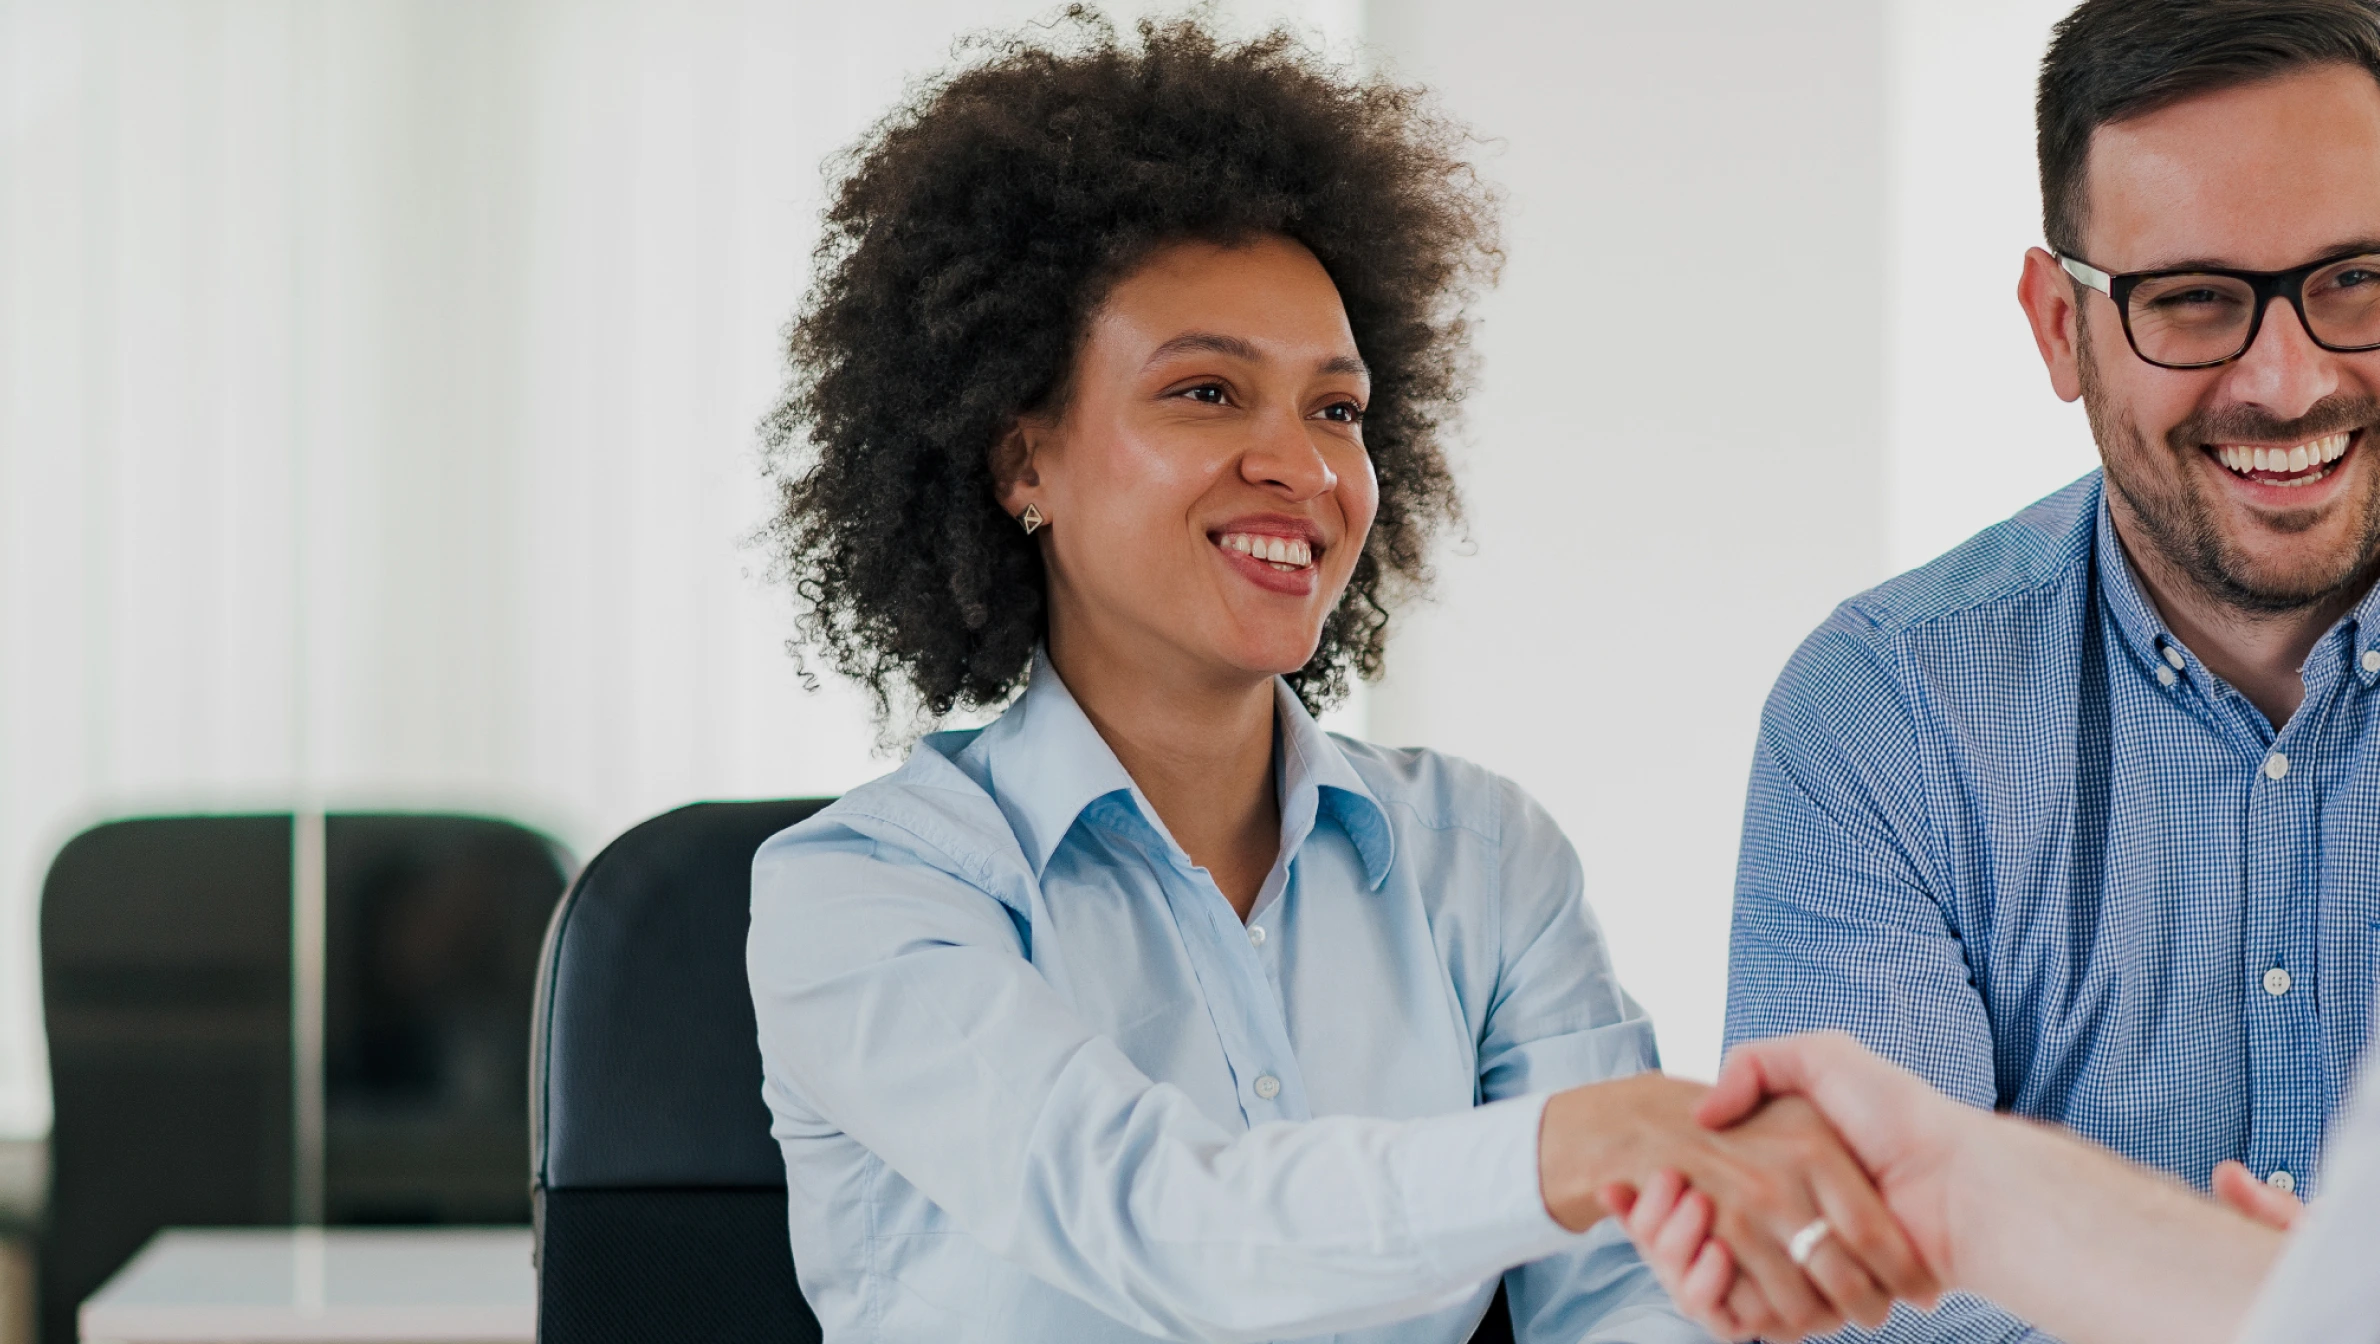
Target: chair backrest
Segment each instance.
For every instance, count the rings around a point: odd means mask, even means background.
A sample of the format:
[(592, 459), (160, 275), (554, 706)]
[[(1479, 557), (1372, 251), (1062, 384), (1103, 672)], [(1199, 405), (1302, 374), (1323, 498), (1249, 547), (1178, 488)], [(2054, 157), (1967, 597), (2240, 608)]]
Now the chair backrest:
[[(141, 818), (100, 824), (62, 848), (44, 883), (40, 920), (43, 991), (54, 1100), (50, 1193), (39, 1275), (43, 1340), (72, 1344), (77, 1305), (162, 1225), (288, 1224), (296, 1214), (293, 818), (288, 814)], [(324, 820), (323, 1214), (332, 1223), (515, 1223), (530, 1214), (518, 1173), (528, 1064), (518, 1025), (530, 1010), (539, 935), (564, 884), (567, 859), (544, 837), (503, 820), (431, 814), (333, 814)]]
[(818, 1326), (800, 1295), (789, 1248), (784, 1167), (760, 1093), (761, 1065), (744, 963), (752, 858), (762, 841), (825, 805), (826, 800), (694, 804), (649, 820), (619, 837), (589, 864), (553, 916), (541, 963), (532, 1039), (532, 1140), (538, 1236), (540, 1344), (628, 1341), (800, 1344), (819, 1340)]

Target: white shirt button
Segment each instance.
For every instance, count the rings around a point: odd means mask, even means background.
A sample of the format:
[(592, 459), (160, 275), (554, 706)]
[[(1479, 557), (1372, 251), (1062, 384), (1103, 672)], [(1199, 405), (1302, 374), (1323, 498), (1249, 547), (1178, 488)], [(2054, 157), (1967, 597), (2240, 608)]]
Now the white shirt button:
[(2268, 969), (2262, 976), (2262, 986), (2269, 995), (2277, 997), (2284, 995), (2289, 991), (2293, 983), (2292, 977), (2286, 969), (2277, 966)]
[(2267, 1176), (2266, 1183), (2270, 1186), (2285, 1193), (2293, 1193), (2297, 1183), (2290, 1172), (2284, 1169), (2276, 1169)]
[(1256, 925), (1250, 925), (1247, 930), (1247, 936), (1252, 947), (1262, 948), (1267, 938), (1266, 930), (1262, 926)]
[(2163, 647), (2162, 652), (2165, 660), (2173, 670), (2178, 671), (2185, 669), (2185, 658), (2181, 651), (2174, 645), (2168, 644)]
[(2278, 780), (2285, 776), (2290, 768), (2288, 759), (2282, 752), (2272, 752), (2264, 762), (2263, 771), (2268, 778)]
[(2178, 681), (2178, 675), (2172, 668), (2165, 666), (2158, 666), (2156, 670), (2156, 677), (2161, 686), (2170, 688), (2176, 685)]
[(2364, 670), (2368, 672), (2380, 673), (2380, 649), (2367, 650), (2362, 656), (2361, 664)]
[(1258, 1097), (1268, 1101), (1273, 1099), (1280, 1093), (1281, 1085), (1277, 1077), (1270, 1074), (1262, 1074), (1254, 1080), (1253, 1089)]

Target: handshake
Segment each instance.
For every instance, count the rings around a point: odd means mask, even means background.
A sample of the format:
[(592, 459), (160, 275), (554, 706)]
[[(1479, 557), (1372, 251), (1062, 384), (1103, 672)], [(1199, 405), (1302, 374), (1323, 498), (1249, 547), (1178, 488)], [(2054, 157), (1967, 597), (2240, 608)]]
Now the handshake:
[(2221, 1207), (2059, 1130), (1961, 1105), (1840, 1033), (1818, 1033), (1739, 1046), (1711, 1088), (1654, 1074), (1574, 1089), (1548, 1100), (1539, 1142), (1540, 1179), (1548, 1209), (1562, 1225), (1581, 1230), (1608, 1215), (1620, 1218), (1658, 1278), (1688, 1315), (1721, 1337), (1787, 1339), (1884, 1321), (1896, 1299), (1930, 1309), (1944, 1291), (1969, 1290), (1991, 1298), (2074, 1344), (2137, 1339), (2218, 1341), (2231, 1338), (2299, 1205), (2230, 1162), (2213, 1173)]

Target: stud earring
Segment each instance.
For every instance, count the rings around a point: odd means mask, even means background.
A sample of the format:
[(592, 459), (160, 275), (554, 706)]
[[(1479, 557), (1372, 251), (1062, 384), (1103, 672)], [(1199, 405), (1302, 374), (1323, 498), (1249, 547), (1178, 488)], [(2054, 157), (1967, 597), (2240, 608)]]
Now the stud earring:
[(1036, 505), (1029, 503), (1016, 518), (1029, 537), (1043, 527), (1046, 521)]

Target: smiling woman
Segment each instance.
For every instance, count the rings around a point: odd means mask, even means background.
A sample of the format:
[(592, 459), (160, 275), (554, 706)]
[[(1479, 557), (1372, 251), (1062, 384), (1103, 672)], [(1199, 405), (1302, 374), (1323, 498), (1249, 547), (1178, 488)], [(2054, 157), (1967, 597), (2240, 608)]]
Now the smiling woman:
[(1334, 80), (1280, 34), (1227, 48), (1193, 25), (1153, 29), (1131, 50), (1078, 13), (1051, 38), (984, 42), (982, 59), (894, 110), (851, 155), (816, 256), (818, 279), (791, 336), (793, 379), (769, 429), (785, 505), (773, 529), (783, 572), (809, 604), (809, 642), (874, 691), (886, 712), (911, 699), (929, 715), (1003, 702), (1022, 680), (1044, 626), (1042, 555), (994, 496), (990, 447), (1024, 415), (1064, 410), (1076, 347), (1108, 291), (1161, 247), (1187, 240), (1236, 245), (1267, 235), (1294, 238), (1337, 301), (1341, 354), (1367, 362), (1376, 385), (1361, 414), (1380, 503), (1370, 533), (1359, 531), (1320, 642), (1290, 680), (1316, 709), (1380, 666), (1390, 599), (1424, 577), (1429, 536), (1455, 512), (1455, 497), (1438, 442), (1463, 368), (1464, 306), (1499, 263), (1488, 193), (1462, 157), (1466, 134), (1405, 87)]
[[(1658, 1077), (1651, 1025), (1616, 982), (1569, 842), (1518, 788), (1463, 761), (1325, 735), (1309, 711), (1380, 661), (1391, 597), (1422, 578), (1425, 540), (1454, 504), (1436, 436), (1459, 390), (1465, 301), (1495, 267), (1488, 196), (1457, 155), (1464, 138), (1411, 91), (1323, 69), (1282, 36), (1226, 46), (1191, 24), (1144, 28), (1129, 46), (1077, 15), (1060, 45), (1005, 42), (893, 115), (849, 161), (812, 295), (792, 334), (793, 384), (774, 426), (785, 501), (776, 532), (816, 650), (875, 690), (885, 715), (1012, 701), (989, 728), (927, 736), (902, 767), (769, 841), (755, 858), (748, 968), (802, 1287), (832, 1339), (1114, 1341), (1306, 1337), (1446, 1344), (1470, 1337), (1503, 1280), (1513, 1321), (1533, 1337), (1698, 1340), (1603, 1212), (1661, 1168), (1688, 1173), (1715, 1229), (1791, 1330), (1882, 1319), (1886, 1288), (1924, 1296), (1924, 1274), (1860, 1172), (1808, 1107), (1778, 1106), (1720, 1139), (1688, 1118), (1698, 1086)], [(1805, 1276), (1785, 1247), (1815, 1225), (1837, 1230)]]
[(1223, 678), (1302, 670), (1334, 601), (1346, 588), (1378, 509), (1378, 492), (1363, 433), (1370, 382), (1329, 275), (1303, 245), (1268, 233), (1235, 245), (1177, 241), (1157, 251), (1107, 293), (1076, 355), (1076, 376), (1061, 414), (1027, 413), (994, 453), (1001, 503), (1013, 514), (1031, 506), (1052, 524), (1043, 536), (1054, 657), (1066, 665), (1077, 642), (1096, 638), (1104, 647), (1084, 657), (1112, 661), (1135, 636), (1184, 671), (1204, 660)]

